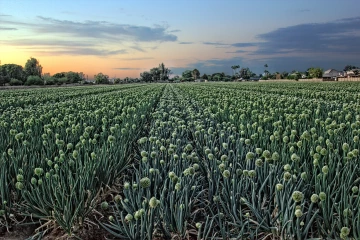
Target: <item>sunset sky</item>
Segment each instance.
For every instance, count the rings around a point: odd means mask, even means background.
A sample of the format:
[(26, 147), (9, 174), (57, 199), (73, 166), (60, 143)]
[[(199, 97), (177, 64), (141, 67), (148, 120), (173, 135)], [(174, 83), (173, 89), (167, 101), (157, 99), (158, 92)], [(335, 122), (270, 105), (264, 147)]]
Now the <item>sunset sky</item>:
[(24, 66), (29, 57), (36, 57), (43, 67), (43, 72), (52, 74), (64, 71), (84, 72), (91, 79), (95, 73), (102, 72), (112, 77), (139, 77), (140, 72), (148, 70), (162, 62), (175, 74), (181, 74), (184, 70), (198, 68), (201, 74), (219, 72), (232, 73), (231, 65), (238, 65), (249, 68), (256, 73), (262, 73), (266, 62), (270, 72), (278, 71), (305, 70), (310, 67), (334, 68), (340, 70), (347, 64), (360, 66), (360, 15), (359, 0), (167, 0), (85, 0), (34, 0), (30, 1), (8, 0), (0, 0), (0, 56), (1, 64), (14, 63)]

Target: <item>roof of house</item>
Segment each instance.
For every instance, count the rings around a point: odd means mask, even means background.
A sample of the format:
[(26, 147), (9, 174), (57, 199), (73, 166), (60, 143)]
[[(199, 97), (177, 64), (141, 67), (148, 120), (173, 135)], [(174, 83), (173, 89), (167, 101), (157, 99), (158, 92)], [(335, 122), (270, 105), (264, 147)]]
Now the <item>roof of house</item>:
[(324, 70), (324, 74), (326, 74), (330, 73), (334, 71), (338, 72), (340, 72), (334, 69), (329, 69), (325, 71)]

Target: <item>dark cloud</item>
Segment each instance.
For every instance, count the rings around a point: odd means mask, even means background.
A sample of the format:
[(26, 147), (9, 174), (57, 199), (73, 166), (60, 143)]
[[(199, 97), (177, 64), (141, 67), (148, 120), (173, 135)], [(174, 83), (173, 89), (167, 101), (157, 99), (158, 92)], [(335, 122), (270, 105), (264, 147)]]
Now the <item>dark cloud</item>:
[(258, 38), (264, 42), (262, 42), (257, 44), (259, 48), (252, 54), (261, 55), (266, 55), (284, 53), (305, 53), (314, 54), (319, 53), (327, 55), (334, 54), (347, 54), (352, 55), (360, 53), (360, 26), (360, 17), (349, 18), (331, 22), (306, 24), (302, 24), (278, 29), (270, 32), (258, 35)]
[(179, 44), (183, 44), (184, 45), (189, 44), (193, 44), (193, 42), (179, 42)]
[(222, 43), (216, 42), (201, 42), (206, 45), (221, 46), (228, 46), (229, 44)]
[(140, 52), (146, 52), (144, 49), (138, 46), (133, 46), (129, 47)]
[(141, 58), (122, 58), (118, 60), (134, 61), (142, 60), (146, 60), (155, 59), (152, 57), (145, 57)]
[(240, 47), (238, 48), (245, 47), (251, 47), (256, 46), (259, 44), (254, 42), (253, 43), (249, 42), (244, 42), (246, 43), (240, 42), (242, 43), (234, 43), (230, 45), (234, 47)]
[(92, 48), (74, 48), (65, 50), (61, 50), (51, 51), (53, 50), (45, 51), (36, 51), (36, 53), (44, 55), (49, 55), (53, 56), (60, 55), (86, 55), (105, 56), (122, 54), (126, 54), (128, 53), (127, 50), (123, 49), (117, 50), (100, 50)]
[(0, 43), (5, 45), (18, 46), (48, 46), (52, 47), (56, 46), (63, 47), (89, 47), (96, 46), (96, 44), (95, 43), (80, 41), (75, 41), (59, 40), (47, 39), (49, 40), (39, 39), (15, 39), (13, 40), (0, 40)]
[(144, 42), (154, 42), (177, 41), (177, 36), (167, 31), (168, 27), (167, 25), (157, 25), (153, 27), (141, 26), (126, 24), (120, 24), (103, 21), (92, 21), (78, 22), (66, 20), (60, 20), (48, 17), (38, 16), (39, 23), (28, 23), (12, 21), (0, 20), (0, 24), (4, 27), (27, 27), (35, 33), (40, 34), (52, 35), (57, 34), (60, 36), (83, 38), (102, 39), (106, 41), (120, 41), (124, 40)]
[(228, 53), (246, 53), (250, 51), (240, 50), (235, 50), (237, 51), (225, 52)]
[(177, 41), (177, 36), (167, 32), (167, 27), (157, 25), (154, 27), (140, 26), (125, 24), (110, 23), (105, 21), (93, 21), (77, 22), (65, 20), (59, 20), (42, 16), (38, 16), (42, 23), (33, 27), (35, 31), (41, 33), (50, 33), (67, 34), (78, 37), (95, 38), (102, 38), (118, 40), (130, 39), (143, 42), (162, 41)]
[(0, 31), (4, 31), (13, 30), (19, 30), (16, 28), (12, 28), (4, 27), (0, 27)]
[(237, 57), (233, 57), (235, 58), (225, 59), (219, 59), (201, 60), (195, 63), (189, 64), (188, 66), (182, 67), (170, 67), (170, 68), (175, 75), (179, 75), (186, 70), (191, 70), (195, 68), (199, 70), (202, 76), (205, 72), (207, 74), (211, 74), (217, 72), (225, 72), (225, 74), (232, 74), (232, 71), (231, 66), (234, 65), (238, 65), (242, 63), (244, 59)]
[(112, 69), (119, 70), (142, 70), (145, 68), (128, 68), (124, 67), (126, 68), (114, 68)]

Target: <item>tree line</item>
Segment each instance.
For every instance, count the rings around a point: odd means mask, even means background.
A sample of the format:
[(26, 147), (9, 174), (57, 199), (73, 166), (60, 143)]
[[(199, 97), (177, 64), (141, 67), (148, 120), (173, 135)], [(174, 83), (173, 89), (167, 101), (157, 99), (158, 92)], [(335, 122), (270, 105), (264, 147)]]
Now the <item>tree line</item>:
[(73, 71), (65, 72), (61, 72), (57, 73), (52, 76), (47, 73), (43, 74), (43, 68), (39, 62), (36, 58), (32, 57), (26, 61), (24, 68), (20, 65), (14, 64), (8, 64), (0, 65), (0, 85), (8, 84), (13, 86), (16, 85), (53, 85), (57, 84), (59, 85), (64, 84), (79, 83), (85, 79), (84, 73), (80, 72), (71, 72)]
[[(229, 75), (222, 72), (218, 72), (210, 74), (204, 73), (202, 76), (198, 69), (190, 69), (183, 71), (181, 75), (171, 76), (173, 72), (162, 63), (157, 66), (152, 68), (148, 71), (140, 72), (140, 78), (131, 78), (127, 77), (123, 79), (117, 78), (110, 79), (108, 75), (101, 73), (94, 75), (94, 82), (90, 81), (86, 81), (85, 76), (82, 72), (72, 72), (74, 71), (54, 73), (51, 77), (49, 73), (42, 74), (43, 69), (39, 62), (36, 58), (32, 57), (26, 61), (24, 68), (23, 66), (15, 64), (8, 64), (0, 65), (0, 85), (56, 85), (80, 83), (85, 84), (95, 83), (96, 84), (111, 84), (142, 82), (157, 82), (161, 81), (174, 82), (186, 82), (199, 80), (214, 81), (221, 81), (250, 80), (248, 79), (256, 80), (261, 79), (265, 80), (272, 79), (292, 79), (297, 80), (301, 78), (321, 78), (323, 73), (323, 69), (312, 67), (303, 72), (301, 72), (294, 70), (290, 72), (277, 72), (271, 73), (268, 69), (268, 64), (264, 64), (264, 73), (258, 75), (250, 70), (248, 67), (240, 67), (240, 65), (235, 65), (231, 66), (233, 74)], [(351, 65), (346, 65), (343, 71), (348, 71), (352, 70), (356, 75), (359, 74), (358, 67)]]

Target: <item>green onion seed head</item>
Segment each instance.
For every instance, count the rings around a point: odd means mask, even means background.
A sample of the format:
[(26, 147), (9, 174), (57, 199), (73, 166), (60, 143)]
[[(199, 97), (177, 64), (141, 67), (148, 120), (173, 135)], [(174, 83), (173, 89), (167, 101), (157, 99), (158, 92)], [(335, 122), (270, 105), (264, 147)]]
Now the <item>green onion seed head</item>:
[(312, 194), (311, 198), (310, 198), (312, 203), (317, 203), (319, 199), (319, 196), (316, 194)]
[(295, 216), (298, 218), (300, 218), (303, 214), (301, 210), (299, 209), (298, 208), (295, 212)]
[(279, 191), (283, 190), (283, 185), (279, 183), (277, 184), (276, 185), (276, 190)]
[(105, 201), (101, 203), (101, 208), (104, 210), (108, 209), (109, 206), (108, 202)]
[(156, 208), (160, 202), (154, 197), (152, 197), (149, 202), (149, 206), (152, 208)]
[(225, 178), (229, 178), (230, 176), (230, 171), (228, 170), (224, 170), (223, 173), (223, 177)]
[(151, 183), (151, 180), (147, 177), (143, 177), (145, 178), (140, 179), (140, 185), (142, 188), (146, 188), (150, 187)]
[(320, 200), (323, 201), (326, 199), (326, 193), (322, 192), (320, 192), (319, 195)]
[(300, 202), (302, 201), (304, 196), (302, 192), (298, 191), (294, 191), (292, 195), (293, 200), (296, 202)]

